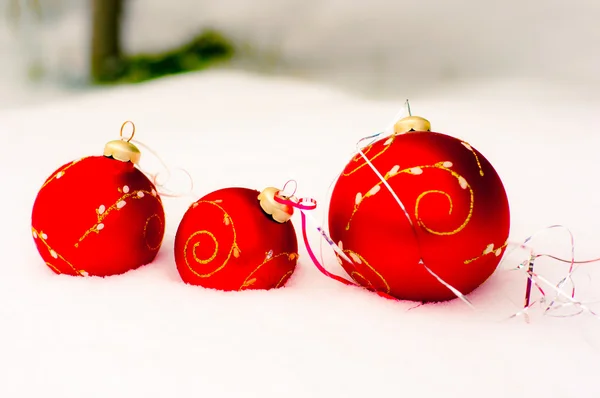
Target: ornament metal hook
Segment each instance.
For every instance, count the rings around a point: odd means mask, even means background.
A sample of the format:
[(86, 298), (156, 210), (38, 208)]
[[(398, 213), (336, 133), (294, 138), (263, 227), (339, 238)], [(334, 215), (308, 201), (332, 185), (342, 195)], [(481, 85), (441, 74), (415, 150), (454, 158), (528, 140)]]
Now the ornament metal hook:
[[(279, 194), (287, 199), (293, 197), (296, 192), (297, 188), (297, 181), (293, 180), (289, 180), (284, 184), (283, 188), (277, 193)], [(286, 189), (288, 185), (289, 184), (294, 184), (293, 192), (289, 193)]]
[(122, 140), (123, 138), (123, 131), (125, 127), (127, 124), (131, 124), (132, 128), (131, 136), (126, 140), (126, 142), (130, 142), (133, 138), (135, 134), (135, 124), (131, 121), (125, 121), (122, 125), (120, 131), (120, 136)]

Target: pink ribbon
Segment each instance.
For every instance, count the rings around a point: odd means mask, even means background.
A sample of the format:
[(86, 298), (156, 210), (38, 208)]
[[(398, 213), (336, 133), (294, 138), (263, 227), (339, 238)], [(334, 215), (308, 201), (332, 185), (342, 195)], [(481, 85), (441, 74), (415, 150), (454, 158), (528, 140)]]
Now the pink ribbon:
[[(326, 270), (318, 259), (311, 247), (308, 239), (307, 230), (307, 216), (306, 212), (316, 209), (317, 203), (315, 199), (309, 198), (304, 198), (298, 199), (292, 195), (288, 197), (281, 194), (280, 190), (275, 196), (275, 201), (281, 204), (290, 206), (299, 210), (301, 214), (302, 230), (303, 239), (308, 252), (309, 256), (319, 271), (326, 276), (330, 278), (346, 285), (353, 286), (368, 290), (374, 292), (380, 296), (389, 299), (399, 301), (398, 299), (383, 292), (377, 291), (363, 286), (332, 273)], [(335, 244), (321, 227), (316, 227), (320, 234), (335, 251)], [(352, 261), (348, 258), (350, 262)]]

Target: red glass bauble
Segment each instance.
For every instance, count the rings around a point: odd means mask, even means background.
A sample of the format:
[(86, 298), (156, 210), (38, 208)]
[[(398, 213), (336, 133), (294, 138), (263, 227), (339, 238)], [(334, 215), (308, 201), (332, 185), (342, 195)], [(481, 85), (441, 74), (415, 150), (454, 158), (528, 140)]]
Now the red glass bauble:
[(179, 273), (183, 281), (189, 284), (222, 290), (268, 289), (282, 287), (294, 272), (298, 257), (298, 248), (296, 235), (293, 225), (290, 221), (279, 223), (261, 209), (258, 198), (259, 192), (255, 190), (235, 187), (218, 190), (205, 196), (193, 204), (185, 214), (178, 228), (175, 241), (175, 259)]
[(68, 163), (57, 170), (45, 181), (35, 200), (32, 213), (32, 232), (38, 251), (48, 266), (57, 274), (104, 276), (121, 274), (149, 263), (154, 259), (161, 246), (165, 228), (165, 217), (162, 202), (152, 182), (130, 162), (119, 161), (105, 156), (92, 156)]
[(447, 135), (426, 131), (392, 135), (380, 140), (362, 150), (405, 206), (406, 214), (378, 176), (359, 154), (350, 161), (339, 178), (332, 193), (329, 212), (329, 226), (331, 237), (354, 262), (338, 259), (347, 273), (359, 284), (369, 289), (386, 293), (397, 298), (424, 302), (448, 300), (457, 297), (429, 272), (426, 267), (446, 282), (464, 294), (470, 293), (488, 279), (498, 265), (507, 243), (510, 224), (509, 203), (501, 180), (491, 164), (476, 150), (465, 142)]

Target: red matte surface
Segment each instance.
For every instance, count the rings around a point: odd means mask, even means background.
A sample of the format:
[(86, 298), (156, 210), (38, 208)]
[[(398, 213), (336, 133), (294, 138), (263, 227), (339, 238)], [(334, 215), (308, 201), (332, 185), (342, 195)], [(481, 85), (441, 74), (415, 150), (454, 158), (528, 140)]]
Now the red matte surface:
[(177, 267), (183, 281), (189, 284), (222, 290), (269, 289), (284, 286), (294, 271), (298, 257), (298, 248), (296, 234), (291, 220), (282, 224), (275, 221), (261, 209), (258, 199), (259, 191), (243, 188), (225, 188), (208, 194), (193, 204), (185, 214), (178, 228), (175, 241), (175, 259)]
[(496, 268), (503, 254), (508, 237), (510, 224), (509, 203), (502, 183), (496, 172), (483, 155), (458, 139), (438, 133), (422, 132), (412, 132), (378, 140), (363, 151), (387, 181), (404, 205), (414, 225), (414, 229), (388, 189), (360, 155), (351, 160), (338, 180), (332, 194), (329, 212), (329, 226), (331, 237), (358, 264), (354, 265), (338, 258), (347, 273), (358, 283), (366, 287), (388, 293), (397, 298), (418, 301), (442, 301), (457, 297), (433, 277), (418, 261), (422, 258), (427, 266), (441, 278), (464, 294), (468, 294), (486, 281)]
[(37, 248), (44, 261), (55, 272), (60, 274), (106, 276), (124, 273), (153, 261), (162, 243), (165, 227), (165, 217), (162, 203), (152, 182), (130, 162), (123, 162), (102, 156), (93, 156), (63, 165), (46, 180), (36, 197), (32, 213), (32, 231)]

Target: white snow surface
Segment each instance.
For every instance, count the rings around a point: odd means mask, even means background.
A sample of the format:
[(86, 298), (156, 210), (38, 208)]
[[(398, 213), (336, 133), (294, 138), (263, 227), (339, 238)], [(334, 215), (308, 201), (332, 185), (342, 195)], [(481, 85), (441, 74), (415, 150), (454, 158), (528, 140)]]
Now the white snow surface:
[[(137, 124), (136, 138), (153, 147), (173, 167), (185, 167), (194, 178), (197, 196), (231, 185), (259, 189), (297, 179), (300, 195), (316, 197), (320, 205), (313, 215), (320, 220), (327, 211), (328, 187), (352, 155), (357, 139), (383, 129), (401, 107), (404, 100), (381, 102), (363, 99), (340, 91), (283, 78), (267, 78), (241, 73), (213, 71), (164, 79), (133, 87), (113, 88), (32, 107), (0, 112), (0, 129), (4, 139), (0, 171), (3, 182), (0, 283), (0, 397), (11, 397), (278, 397), (599, 397), (598, 373), (600, 361), (600, 321), (587, 314), (569, 318), (551, 318), (534, 311), (528, 324), (521, 318), (507, 320), (522, 304), (526, 279), (523, 273), (508, 270), (520, 260), (511, 256), (488, 282), (470, 296), (476, 312), (458, 300), (411, 309), (416, 303), (389, 301), (361, 289), (344, 286), (321, 275), (311, 262), (301, 241), (299, 215), (293, 217), (299, 239), (300, 259), (296, 273), (285, 288), (269, 291), (221, 292), (183, 284), (173, 261), (173, 237), (182, 216), (195, 197), (164, 198), (168, 232), (155, 262), (124, 275), (106, 278), (77, 278), (52, 274), (35, 249), (30, 228), (32, 203), (42, 183), (60, 165), (84, 155), (101, 154), (105, 142), (117, 138), (122, 121), (131, 120)], [(434, 130), (465, 139), (483, 153), (501, 175), (510, 199), (512, 220), (511, 239), (516, 242), (551, 224), (566, 224), (575, 234), (578, 258), (599, 257), (597, 224), (600, 211), (597, 149), (600, 143), (597, 98), (583, 98), (566, 88), (515, 80), (474, 82), (411, 98), (413, 113), (428, 117)], [(587, 265), (578, 270), (578, 297), (589, 302), (600, 296), (599, 265)], [(532, 242), (538, 251), (568, 257), (568, 235), (552, 231)], [(538, 271), (554, 281), (566, 272), (565, 265), (540, 261)], [(323, 245), (328, 269), (340, 273), (330, 249)], [(319, 235), (311, 229), (311, 242), (318, 251)]]

